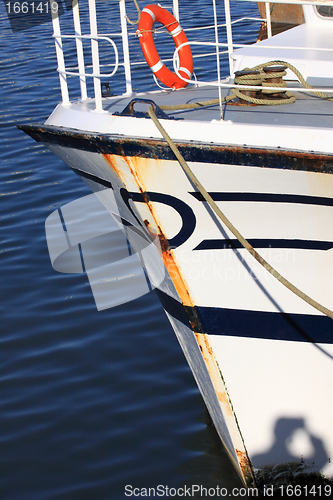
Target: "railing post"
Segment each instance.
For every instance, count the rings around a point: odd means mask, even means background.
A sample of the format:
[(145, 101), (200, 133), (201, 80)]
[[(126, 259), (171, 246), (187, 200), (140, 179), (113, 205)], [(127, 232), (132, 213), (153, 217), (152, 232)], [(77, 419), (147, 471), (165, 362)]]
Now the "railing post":
[[(62, 100), (63, 104), (69, 104), (69, 96), (68, 89), (67, 80), (65, 72), (65, 64), (62, 43), (60, 28), (59, 18), (58, 11), (59, 6), (56, 0), (50, 0), (51, 15), (52, 19), (54, 36), (55, 38), (55, 43), (57, 59), (59, 75)], [(55, 10), (55, 3), (57, 7)]]
[(219, 47), (218, 28), (217, 15), (216, 6), (216, 2), (217, 1), (213, 0), (214, 16), (215, 33), (216, 53), (217, 66), (218, 82), (219, 83), (218, 90), (219, 96), (220, 112), (220, 116), (222, 120), (223, 118), (222, 103), (222, 90), (220, 86), (221, 81), (220, 68), (220, 62)]
[(129, 47), (128, 43), (127, 24), (126, 15), (125, 0), (119, 0), (120, 16), (121, 20), (122, 40), (123, 47), (124, 65), (125, 72), (126, 90), (127, 95), (132, 93), (131, 73), (130, 64)]
[[(96, 7), (95, 0), (89, 0), (89, 6), (90, 28), (90, 35), (93, 37), (97, 37), (97, 26)], [(98, 40), (92, 38), (91, 41), (92, 59), (93, 73), (96, 75), (100, 75), (99, 56)], [(96, 111), (102, 111), (102, 98), (100, 77), (94, 76), (93, 79), (94, 85), (95, 103), (95, 107)]]
[(173, 14), (175, 18), (176, 18), (178, 22), (179, 20), (179, 4), (178, 0), (173, 0)]
[(224, 0), (225, 12), (225, 17), (227, 36), (228, 49), (229, 59), (229, 65), (230, 75), (232, 75), (234, 71), (233, 72), (234, 63), (233, 58), (232, 60), (231, 55), (233, 51), (233, 43), (232, 32), (231, 21), (230, 4), (229, 0)]
[[(78, 67), (80, 75), (81, 99), (83, 100), (87, 99), (87, 93), (86, 76), (84, 76), (85, 70), (84, 58), (83, 47), (83, 42), (81, 38), (76, 38), (76, 43), (78, 63)], [(75, 33), (76, 36), (81, 36), (81, 28), (79, 12), (79, 0), (72, 0), (73, 17)]]
[(270, 5), (267, 1), (265, 4), (266, 10), (266, 16), (267, 30), (267, 34), (268, 38), (272, 37), (272, 31), (271, 20), (270, 9)]

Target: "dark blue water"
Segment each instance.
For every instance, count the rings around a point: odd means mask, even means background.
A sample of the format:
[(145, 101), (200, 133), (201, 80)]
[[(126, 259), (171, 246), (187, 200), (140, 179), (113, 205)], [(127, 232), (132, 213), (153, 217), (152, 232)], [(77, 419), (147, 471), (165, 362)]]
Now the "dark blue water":
[[(51, 266), (45, 236), (45, 219), (57, 208), (90, 193), (85, 184), (43, 146), (16, 129), (18, 123), (44, 121), (61, 98), (50, 23), (13, 34), (2, 3), (0, 9), (0, 84), (1, 136), (0, 151), (1, 167), (0, 212), (1, 226), (0, 249), (1, 262), (0, 287), (1, 294), (0, 365), (0, 500), (124, 499), (125, 485), (141, 488), (164, 485), (170, 488), (183, 485), (232, 486), (239, 484), (223, 452), (196, 385), (171, 328), (154, 292), (121, 306), (98, 312), (86, 275), (58, 274)], [(197, 23), (207, 8), (203, 0), (194, 3), (198, 12)], [(100, 7), (108, 13), (117, 6), (117, 2), (103, 2)]]

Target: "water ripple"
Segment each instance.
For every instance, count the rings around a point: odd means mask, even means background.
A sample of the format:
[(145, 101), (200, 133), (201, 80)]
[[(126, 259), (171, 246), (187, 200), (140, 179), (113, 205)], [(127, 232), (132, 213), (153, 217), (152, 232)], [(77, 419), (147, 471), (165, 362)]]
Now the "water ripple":
[[(97, 311), (86, 274), (60, 274), (52, 270), (45, 237), (45, 219), (57, 208), (90, 193), (89, 189), (58, 159), (41, 144), (37, 144), (16, 128), (17, 123), (44, 122), (60, 99), (59, 80), (55, 67), (55, 57), (50, 24), (39, 26), (23, 32), (12, 33), (5, 13), (1, 11), (0, 97), (1, 171), (0, 303), (1, 317), (0, 342), (0, 487), (2, 500), (123, 500), (125, 484), (150, 487), (162, 484), (177, 486), (183, 481), (195, 483), (204, 469), (206, 481), (214, 485), (220, 473), (225, 484), (235, 483), (235, 477), (220, 449), (220, 441), (214, 433), (197, 388), (172, 330), (154, 292), (129, 303), (101, 312)], [(205, 1), (197, 0), (183, 14), (198, 25), (213, 15)], [(134, 87), (152, 88), (153, 82), (148, 65), (134, 71)], [(112, 4), (98, 1), (98, 9), (102, 9), (101, 32), (110, 31)], [(139, 54), (140, 48), (136, 38), (131, 40), (131, 52)], [(248, 41), (254, 33), (243, 29), (239, 36)], [(130, 18), (136, 18), (135, 5), (128, 1)], [(66, 54), (72, 58), (73, 48), (69, 43)], [(81, 13), (83, 24), (87, 23), (87, 11)], [(64, 15), (65, 24), (71, 21)]]

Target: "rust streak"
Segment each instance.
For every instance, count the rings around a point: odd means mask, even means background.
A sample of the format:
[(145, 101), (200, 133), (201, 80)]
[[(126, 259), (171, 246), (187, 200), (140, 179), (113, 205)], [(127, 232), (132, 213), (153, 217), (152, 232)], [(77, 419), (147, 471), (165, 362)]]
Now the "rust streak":
[(243, 452), (237, 449), (236, 448), (236, 452), (239, 463), (243, 474), (246, 481), (247, 485), (251, 485), (252, 484), (254, 479), (253, 475), (251, 462), (246, 452)]
[(117, 166), (115, 161), (113, 161), (113, 155), (107, 154), (101, 154), (114, 171), (122, 182), (126, 188), (126, 183), (121, 172)]
[[(181, 274), (175, 257), (169, 245), (168, 241), (161, 228), (161, 225), (157, 214), (152, 203), (151, 203), (147, 194), (147, 190), (141, 175), (141, 169), (139, 165), (135, 165), (136, 161), (135, 157), (127, 157), (123, 157), (127, 164), (147, 205), (158, 229), (158, 233), (157, 235), (159, 239), (161, 247), (163, 261), (174, 284), (181, 301), (186, 306), (190, 306), (194, 307), (194, 303), (186, 284)], [(141, 163), (139, 158), (140, 166), (141, 168)]]
[(225, 392), (217, 392), (217, 395), (220, 402), (225, 410), (229, 415), (229, 416), (233, 416), (233, 413), (227, 396)]
[[(236, 446), (241, 446), (239, 431), (236, 429), (235, 416), (218, 366), (207, 335), (202, 332), (201, 323), (197, 315), (195, 304), (174, 254), (165, 235), (162, 230), (158, 215), (153, 205), (150, 201), (145, 184), (142, 178), (142, 171), (140, 158), (136, 159), (124, 156), (123, 157), (135, 181), (152, 216), (158, 232), (158, 236), (161, 248), (163, 262), (175, 287), (180, 299), (183, 304), (211, 379), (223, 412), (230, 424), (232, 439), (236, 441)], [(252, 476), (251, 469), (246, 453), (238, 450), (237, 455), (240, 461), (239, 463), (245, 479)], [(108, 155), (104, 155), (111, 166), (124, 183), (123, 177), (127, 174), (119, 171), (112, 160)], [(156, 234), (150, 230), (150, 222), (146, 219), (144, 223), (154, 238)]]

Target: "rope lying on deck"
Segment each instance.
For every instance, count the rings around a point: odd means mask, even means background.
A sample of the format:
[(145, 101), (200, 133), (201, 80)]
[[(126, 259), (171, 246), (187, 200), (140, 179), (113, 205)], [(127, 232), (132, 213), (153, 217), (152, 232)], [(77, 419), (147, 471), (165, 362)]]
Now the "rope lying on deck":
[(333, 319), (333, 312), (317, 302), (306, 294), (300, 290), (286, 279), (267, 262), (260, 255), (252, 246), (239, 232), (219, 208), (212, 198), (199, 181), (182, 156), (177, 147), (165, 130), (156, 116), (152, 106), (148, 110), (148, 114), (168, 144), (183, 169), (189, 178), (199, 191), (215, 213), (249, 253), (271, 274), (281, 283), (292, 292), (311, 306), (327, 316)]
[[(272, 60), (258, 65), (252, 68), (245, 68), (245, 70), (252, 71), (260, 71), (260, 79), (254, 84), (259, 85), (257, 89), (266, 92), (265, 87), (265, 80), (267, 77), (262, 70), (265, 67), (275, 65), (280, 65), (289, 68), (297, 77), (302, 85), (318, 97), (331, 101), (333, 101), (333, 98), (322, 92), (317, 91), (307, 83), (302, 75), (294, 66), (287, 62), (279, 60)], [(238, 89), (232, 88), (231, 91), (233, 94), (222, 98), (222, 102), (230, 102), (238, 97), (251, 103), (265, 105), (274, 105), (289, 104), (295, 101), (296, 99), (291, 93), (287, 91), (286, 94), (288, 98), (273, 100), (256, 98), (242, 94)], [(188, 109), (192, 109), (219, 104), (219, 99), (214, 99), (214, 100), (198, 102), (197, 103), (174, 105), (168, 105), (160, 106), (161, 109), (167, 110)], [(241, 90), (246, 90), (246, 86), (243, 81), (242, 84), (239, 88)], [(244, 77), (234, 79), (235, 83), (240, 83)], [(276, 85), (281, 86), (278, 84), (269, 84), (270, 88)], [(264, 87), (260, 89), (260, 83)], [(248, 80), (248, 85), (252, 85)], [(272, 73), (269, 77), (272, 78)]]

